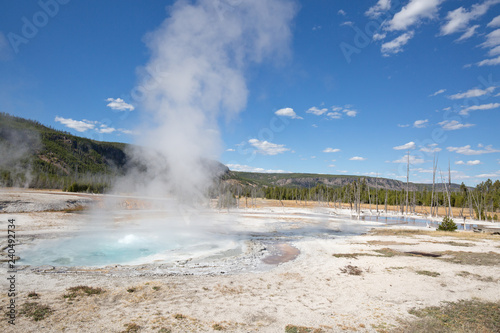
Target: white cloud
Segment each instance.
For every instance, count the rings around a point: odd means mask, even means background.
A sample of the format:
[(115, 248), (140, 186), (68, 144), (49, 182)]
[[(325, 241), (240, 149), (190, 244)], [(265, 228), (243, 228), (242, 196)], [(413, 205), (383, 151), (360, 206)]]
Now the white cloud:
[(488, 51), (488, 55), (492, 57), (499, 55), (500, 55), (500, 45), (498, 46), (497, 46), (493, 48)]
[(490, 66), (499, 65), (500, 63), (500, 56), (498, 56), (498, 57), (490, 59), (486, 59), (481, 61), (476, 64), (479, 66)]
[(247, 166), (249, 165), (231, 164), (226, 164), (226, 165), (230, 170), (237, 171), (247, 172), (264, 173), (287, 173), (287, 171), (281, 170), (266, 169), (262, 168)]
[(407, 143), (399, 146), (393, 147), (393, 149), (398, 150), (405, 150), (414, 149), (416, 148), (416, 144), (413, 142), (409, 142)]
[(320, 109), (314, 106), (310, 108), (306, 111), (306, 113), (310, 113), (318, 116), (322, 115), (328, 111), (328, 110), (329, 109), (325, 108)]
[(384, 43), (381, 47), (381, 51), (384, 56), (387, 56), (391, 54), (396, 54), (402, 51), (402, 47), (407, 44), (409, 40), (414, 36), (413, 30), (402, 35), (389, 42)]
[(356, 117), (357, 113), (357, 111), (353, 110), (346, 109), (342, 111), (348, 116), (351, 117)]
[(470, 123), (463, 124), (456, 120), (446, 120), (441, 122), (437, 123), (440, 125), (441, 125), (443, 130), (457, 130), (470, 127), (475, 126), (474, 124), (470, 124)]
[(428, 153), (433, 153), (440, 152), (442, 149), (438, 147), (436, 143), (434, 143), (420, 148), (420, 151)]
[(332, 119), (340, 119), (342, 118), (342, 114), (339, 112), (331, 112), (327, 113), (327, 116)]
[(492, 20), (492, 21), (487, 24), (487, 27), (493, 28), (498, 27), (500, 27), (500, 15), (498, 16), (497, 16), (493, 19)]
[(464, 109), (459, 112), (460, 115), (468, 115), (470, 111), (481, 110), (487, 110), (494, 109), (500, 107), (500, 103), (488, 103), (490, 104), (475, 105)]
[(343, 10), (341, 8), (338, 12), (339, 15), (345, 16), (346, 14), (347, 13)]
[(125, 134), (133, 135), (137, 135), (140, 134), (134, 131), (129, 130), (120, 128), (119, 130), (118, 128), (118, 131)]
[(348, 160), (355, 161), (365, 161), (366, 159), (366, 158), (358, 156), (353, 156), (355, 157), (352, 157)]
[(107, 104), (107, 106), (114, 110), (125, 111), (125, 110), (132, 111), (135, 109), (133, 105), (126, 103), (123, 99), (119, 98), (113, 99), (115, 98), (107, 98), (106, 101), (111, 102)]
[[(425, 160), (421, 158), (415, 156), (410, 154), (409, 159), (410, 164), (420, 164), (425, 163)], [(408, 155), (404, 155), (406, 156), (403, 156), (399, 159), (392, 162), (393, 163), (408, 163)]]
[(337, 148), (327, 148), (322, 151), (325, 153), (333, 153), (340, 152), (341, 150)]
[(469, 11), (461, 7), (458, 8), (452, 11), (449, 11), (446, 17), (446, 23), (441, 26), (441, 35), (446, 35), (466, 30), (470, 22), (479, 18), (485, 14), (491, 6), (496, 4), (500, 2), (499, 0), (488, 0), (480, 4), (476, 4), (472, 5)]
[(457, 165), (465, 165), (465, 162), (461, 160), (457, 161), (454, 163)]
[(116, 130), (115, 128), (109, 127), (106, 125), (105, 124), (101, 124), (99, 128), (95, 130), (97, 131), (97, 132), (105, 134), (109, 134), (115, 132)]
[(443, 0), (410, 0), (410, 2), (397, 13), (394, 16), (388, 23), (387, 30), (392, 31), (396, 31), (407, 30), (411, 26), (419, 23), (424, 19), (430, 19), (434, 18), (438, 10), (438, 6)]
[(231, 148), (229, 148), (225, 150), (227, 151), (225, 152), (235, 152), (235, 149)]
[(74, 120), (70, 118), (65, 118), (57, 116), (56, 115), (55, 120), (55, 121), (60, 123), (79, 132), (84, 132), (95, 128), (95, 122), (92, 122), (87, 120), (77, 121), (79, 120)]
[(497, 29), (486, 35), (486, 41), (480, 45), (483, 47), (490, 47), (488, 48), (494, 47), (500, 45), (500, 29)]
[(339, 25), (342, 26), (351, 26), (351, 27), (355, 24), (351, 21), (347, 21), (343, 22)]
[(387, 34), (385, 33), (375, 33), (372, 38), (373, 38), (374, 41), (382, 40), (386, 38)]
[(418, 120), (414, 122), (413, 127), (418, 128), (425, 128), (428, 124), (428, 119), (424, 119), (426, 120)]
[(492, 148), (492, 145), (487, 146), (482, 149), (477, 150), (471, 149), (471, 145), (465, 145), (467, 146), (459, 147), (447, 147), (447, 150), (451, 152), (455, 152), (459, 154), (468, 155), (479, 155), (491, 153), (496, 153), (500, 152), (500, 150)]
[(411, 126), (408, 124), (397, 124), (398, 127), (405, 128)]
[(252, 139), (248, 140), (248, 142), (257, 149), (257, 153), (259, 153), (263, 155), (275, 155), (283, 153), (290, 150), (289, 148), (285, 148), (285, 145), (281, 144), (276, 144), (266, 141), (261, 141), (257, 139)]
[(480, 25), (475, 25), (470, 27), (455, 41), (462, 41), (472, 37), (473, 36), (474, 36), (476, 30), (479, 26)]
[(463, 93), (459, 93), (449, 96), (447, 96), (451, 99), (459, 99), (468, 98), (479, 97), (488, 94), (490, 94), (497, 88), (493, 86), (485, 89), (474, 88), (467, 91)]
[(412, 170), (419, 172), (420, 173), (433, 173), (433, 170), (431, 169), (416, 168)]
[(303, 119), (302, 117), (298, 116), (297, 115), (292, 108), (284, 108), (277, 110), (275, 113), (276, 115), (281, 116), (291, 117), (293, 119)]
[(335, 165), (334, 164), (330, 164), (330, 165), (327, 166), (329, 167), (335, 167)]
[(368, 9), (365, 13), (365, 15), (371, 18), (377, 18), (390, 9), (391, 5), (391, 0), (378, 0), (378, 1), (375, 5)]
[(441, 89), (437, 91), (430, 95), (428, 96), (432, 97), (443, 93), (447, 90), (445, 89)]
[(466, 164), (470, 166), (472, 166), (482, 164), (480, 160), (468, 160)]
[(477, 178), (496, 178), (500, 177), (500, 171), (498, 171), (494, 173), (480, 174), (473, 177)]

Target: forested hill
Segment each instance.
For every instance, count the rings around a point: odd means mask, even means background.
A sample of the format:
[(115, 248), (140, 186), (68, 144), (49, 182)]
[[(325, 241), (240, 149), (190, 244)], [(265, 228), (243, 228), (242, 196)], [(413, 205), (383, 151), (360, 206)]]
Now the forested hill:
[[(243, 185), (247, 185), (271, 187), (306, 188), (312, 188), (318, 185), (325, 185), (329, 187), (342, 187), (350, 184), (356, 181), (362, 180), (369, 186), (373, 188), (381, 188), (389, 190), (401, 190), (406, 189), (406, 183), (398, 180), (366, 176), (344, 175), (311, 174), (305, 173), (258, 173), (231, 171), (230, 178), (237, 180)], [(433, 184), (422, 184), (409, 182), (409, 191), (420, 191), (425, 189), (430, 190)], [(456, 191), (460, 190), (460, 185), (452, 183), (451, 190)], [(444, 185), (439, 183), (435, 185), (437, 190), (444, 190)]]
[[(97, 141), (75, 136), (67, 132), (56, 130), (43, 125), (38, 122), (17, 117), (4, 113), (0, 113), (0, 186), (26, 186), (34, 188), (56, 188), (61, 189), (68, 188), (72, 183), (87, 184), (90, 191), (101, 191), (110, 184), (115, 176), (124, 173), (128, 165), (126, 151), (128, 145), (123, 143)], [(368, 186), (393, 190), (401, 190), (406, 189), (406, 184), (398, 180), (361, 176), (308, 174), (304, 173), (275, 174), (267, 173), (255, 173), (231, 171), (218, 162), (210, 162), (223, 171), (225, 180), (231, 183), (254, 187), (269, 187), (310, 188), (320, 185), (325, 185), (329, 187), (342, 187), (362, 178)], [(409, 190), (430, 190), (431, 185), (410, 183)], [(453, 191), (459, 190), (460, 186), (453, 183), (451, 187)], [(437, 184), (438, 190), (442, 190), (442, 184)]]
[(127, 161), (125, 150), (126, 144), (122, 143), (101, 142), (72, 135), (67, 132), (59, 131), (45, 126), (35, 121), (17, 117), (4, 113), (0, 113), (0, 186), (27, 186), (35, 188), (63, 188), (76, 181), (84, 181), (102, 184), (107, 182), (123, 168)]

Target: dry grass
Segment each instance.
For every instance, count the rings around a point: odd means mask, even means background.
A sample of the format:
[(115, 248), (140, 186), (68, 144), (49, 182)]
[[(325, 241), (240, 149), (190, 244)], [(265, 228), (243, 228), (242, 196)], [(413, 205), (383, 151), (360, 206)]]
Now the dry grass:
[(220, 293), (225, 295), (230, 294), (239, 294), (243, 293), (243, 287), (241, 286), (235, 286), (233, 287), (219, 284), (214, 287), (214, 290), (220, 292)]
[(346, 265), (345, 267), (341, 268), (340, 269), (341, 272), (349, 275), (353, 275), (357, 276), (362, 275), (363, 271), (358, 266)]
[(464, 247), (472, 247), (477, 245), (473, 243), (469, 243), (450, 241), (446, 242), (432, 241), (426, 241), (435, 244), (440, 244), (453, 246)]
[(39, 321), (44, 319), (51, 314), (52, 314), (53, 310), (47, 305), (41, 304), (37, 302), (25, 302), (21, 307), (19, 311), (19, 313), (25, 316), (30, 318), (35, 321)]
[(470, 265), (493, 266), (500, 265), (500, 254), (495, 252), (481, 253), (474, 252), (452, 251), (445, 251), (440, 253), (445, 256), (438, 258), (441, 260), (457, 264)]
[(332, 255), (337, 258), (342, 258), (357, 259), (358, 256), (370, 256), (370, 254), (364, 253), (336, 253)]
[(429, 271), (425, 270), (418, 270), (417, 269), (416, 274), (421, 275), (430, 276), (432, 277), (436, 277), (440, 275), (440, 273), (436, 272)]
[(409, 243), (393, 241), (384, 241), (376, 240), (373, 240), (365, 242), (370, 245), (390, 246), (393, 245), (415, 245), (415, 243)]
[(409, 313), (416, 316), (416, 320), (403, 322), (400, 326), (391, 332), (405, 332), (409, 333), (426, 332), (464, 333), (469, 332), (482, 332), (487, 333), (500, 332), (500, 302), (483, 302), (476, 300), (470, 300), (468, 301), (463, 300), (456, 302), (451, 302), (439, 307), (428, 307), (421, 309), (411, 309)]
[(370, 231), (369, 235), (384, 236), (404, 236), (411, 237), (424, 235), (438, 238), (441, 237), (452, 237), (457, 239), (473, 241), (489, 240), (493, 240), (500, 241), (500, 235), (496, 235), (484, 233), (462, 232), (454, 232), (436, 231), (426, 230), (404, 229), (379, 228), (375, 228)]
[(125, 330), (121, 332), (124, 333), (130, 333), (139, 332), (140, 328), (140, 326), (134, 323), (129, 323), (124, 325), (125, 326)]
[(285, 328), (285, 333), (319, 333), (324, 332), (319, 328), (305, 327), (301, 326), (291, 325), (287, 325)]
[(458, 273), (455, 275), (462, 277), (468, 278), (472, 278), (483, 282), (497, 282), (498, 280), (490, 276), (486, 277), (484, 277), (480, 275), (466, 271), (462, 271)]
[(80, 285), (81, 286), (72, 287), (68, 288), (69, 293), (62, 295), (64, 296), (62, 297), (67, 299), (72, 300), (79, 296), (85, 296), (96, 295), (106, 292), (103, 289)]

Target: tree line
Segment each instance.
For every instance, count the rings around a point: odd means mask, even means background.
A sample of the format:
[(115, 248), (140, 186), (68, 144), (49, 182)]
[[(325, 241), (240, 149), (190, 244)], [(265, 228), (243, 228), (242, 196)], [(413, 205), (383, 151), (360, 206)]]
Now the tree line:
[(360, 213), (362, 205), (369, 205), (370, 209), (378, 211), (387, 211), (389, 206), (396, 207), (402, 213), (415, 213), (417, 207), (430, 207), (429, 215), (437, 216), (437, 209), (441, 207), (446, 210), (446, 215), (453, 217), (453, 212), (451, 208), (459, 208), (459, 216), (454, 217), (474, 216), (476, 219), (498, 221), (498, 211), (500, 207), (500, 180), (494, 182), (490, 179), (479, 184), (474, 188), (461, 184), (459, 190), (451, 191), (445, 187), (433, 190), (426, 187), (422, 189), (387, 189), (375, 186), (370, 186), (364, 177), (340, 188), (319, 184), (313, 187), (301, 187), (267, 186), (258, 187), (250, 185), (229, 184), (220, 184), (213, 195), (219, 199), (218, 203), (221, 207), (232, 206), (239, 206), (239, 201), (244, 200), (247, 208), (249, 198), (261, 197), (280, 201), (287, 200), (294, 201), (298, 204), (302, 203), (315, 202), (329, 206), (338, 207), (347, 205), (352, 211)]

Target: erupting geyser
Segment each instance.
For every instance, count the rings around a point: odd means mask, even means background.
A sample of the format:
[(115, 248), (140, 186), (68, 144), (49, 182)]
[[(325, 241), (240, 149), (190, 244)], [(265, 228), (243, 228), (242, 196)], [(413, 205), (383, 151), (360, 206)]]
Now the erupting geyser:
[[(198, 211), (201, 202), (206, 202), (207, 191), (219, 171), (210, 161), (217, 161), (221, 146), (218, 122), (220, 118), (232, 119), (246, 106), (248, 91), (245, 80), (245, 71), (248, 66), (268, 60), (281, 61), (288, 56), (291, 36), (290, 25), (296, 10), (294, 2), (282, 0), (198, 0), (194, 1), (179, 1), (169, 8), (169, 15), (158, 29), (145, 35), (145, 42), (151, 54), (149, 62), (139, 69), (139, 83), (131, 96), (136, 100), (144, 122), (136, 131), (140, 133), (135, 150), (129, 152), (129, 172), (118, 180), (114, 187), (115, 193), (151, 198), (169, 198), (153, 208), (161, 210), (162, 217), (153, 221), (146, 215), (134, 222), (138, 227), (125, 223), (116, 224), (116, 206), (98, 212), (89, 231), (82, 231), (82, 235), (56, 244), (58, 249), (54, 255), (39, 248), (33, 253), (44, 253), (44, 263), (66, 265), (103, 265), (115, 263), (130, 263), (139, 260), (154, 261), (156, 254), (162, 253), (164, 260), (177, 249), (208, 251), (230, 247), (235, 237), (222, 236), (215, 226), (220, 222), (205, 211), (200, 219)], [(42, 263), (33, 258), (27, 262)], [(219, 231), (228, 229), (226, 225)]]

